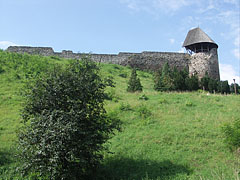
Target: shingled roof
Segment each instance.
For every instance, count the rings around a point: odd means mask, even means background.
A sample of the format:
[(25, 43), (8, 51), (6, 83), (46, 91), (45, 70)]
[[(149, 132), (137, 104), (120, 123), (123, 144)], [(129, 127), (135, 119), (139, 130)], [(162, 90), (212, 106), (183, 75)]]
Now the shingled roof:
[(195, 28), (189, 31), (185, 40), (183, 44), (183, 47), (189, 46), (197, 43), (211, 43), (216, 45), (217, 47), (217, 44), (204, 32), (198, 27), (196, 28)]

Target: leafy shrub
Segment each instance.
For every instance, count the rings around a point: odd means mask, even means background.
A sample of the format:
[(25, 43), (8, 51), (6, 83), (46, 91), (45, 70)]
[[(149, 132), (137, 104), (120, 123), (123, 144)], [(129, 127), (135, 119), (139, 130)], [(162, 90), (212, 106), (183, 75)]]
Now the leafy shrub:
[(154, 87), (155, 90), (160, 91), (176, 91), (174, 90), (180, 91), (187, 90), (186, 81), (186, 80), (188, 77), (188, 71), (186, 68), (182, 70), (178, 70), (175, 66), (172, 71), (168, 63), (165, 63), (162, 69), (156, 72), (154, 82), (155, 82)]
[(84, 59), (83, 62), (75, 61), (66, 68), (57, 67), (43, 77), (27, 85), (25, 95), (26, 100), (22, 115), (24, 125), (18, 134), (19, 148), (19, 158), (22, 163), (21, 169), (23, 173), (27, 174), (33, 172), (38, 176), (48, 179), (89, 179), (86, 177), (92, 173), (103, 157), (102, 153), (105, 148), (103, 144), (114, 134), (114, 130), (119, 128), (119, 120), (107, 115), (103, 105), (105, 97), (104, 90), (107, 84), (99, 77), (99, 69), (94, 63)]
[(218, 80), (210, 79), (208, 83), (208, 88), (210, 93), (212, 93), (217, 92), (218, 88)]
[(119, 98), (120, 99), (116, 94), (116, 90), (114, 89), (110, 89), (110, 90), (103, 94), (105, 94), (105, 99), (108, 100), (116, 102), (118, 102)]
[(224, 94), (229, 94), (230, 92), (230, 87), (227, 80), (225, 81), (219, 81), (218, 84), (218, 92)]
[(137, 76), (136, 69), (132, 69), (131, 77), (130, 78), (128, 84), (127, 91), (130, 92), (142, 91), (142, 86), (140, 80)]
[(209, 84), (210, 78), (207, 72), (206, 72), (204, 77), (202, 79), (201, 77), (200, 84), (201, 88), (204, 90), (208, 91), (209, 89)]
[(51, 59), (56, 60), (61, 60), (61, 58), (57, 56), (50, 56)]
[(119, 109), (121, 111), (128, 111), (132, 110), (131, 106), (127, 103), (121, 103)]
[(45, 74), (47, 70), (51, 68), (52, 64), (49, 60), (51, 59), (48, 57), (42, 57), (35, 55), (21, 54), (5, 52), (1, 52), (0, 55), (0, 72), (2, 66), (2, 70), (4, 66), (4, 71), (6, 71), (12, 76), (9, 78), (18, 79), (24, 79), (35, 78), (42, 74)]
[(235, 87), (236, 85), (236, 90), (237, 94), (240, 94), (240, 87), (236, 82), (235, 86), (233, 82), (230, 86), (230, 89), (231, 93), (235, 93)]
[(142, 95), (137, 99), (142, 100), (148, 100), (149, 98), (144, 94)]
[(5, 72), (5, 71), (1, 65), (0, 63), (0, 74), (4, 72)]
[(127, 74), (126, 73), (122, 73), (118, 75), (123, 78), (127, 78)]
[(139, 106), (137, 110), (138, 114), (141, 118), (147, 118), (151, 116), (152, 114), (152, 112), (144, 105), (140, 105), (142, 106)]
[(236, 148), (240, 148), (240, 119), (236, 119), (233, 124), (227, 124), (223, 126), (222, 130), (225, 136), (225, 141), (230, 149), (233, 150), (238, 149)]
[(144, 73), (145, 72), (141, 72), (140, 75), (140, 77), (147, 78), (150, 76)]
[(193, 103), (189, 101), (188, 101), (184, 104), (188, 107), (192, 107), (193, 105)]
[(167, 104), (169, 102), (165, 99), (160, 99), (159, 102), (161, 104)]
[(120, 70), (120, 67), (115, 65), (114, 64), (114, 69)]
[(192, 76), (185, 79), (185, 83), (187, 87), (187, 90), (191, 91), (195, 91), (199, 89), (198, 76), (196, 74), (192, 75)]

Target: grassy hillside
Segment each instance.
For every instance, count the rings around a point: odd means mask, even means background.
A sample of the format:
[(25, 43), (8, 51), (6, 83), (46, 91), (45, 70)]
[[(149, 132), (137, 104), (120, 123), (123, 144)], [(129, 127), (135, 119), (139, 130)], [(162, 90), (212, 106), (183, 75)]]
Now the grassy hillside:
[[(102, 72), (102, 76), (112, 76), (116, 84), (116, 88), (108, 88), (106, 91), (113, 100), (107, 100), (105, 106), (108, 112), (116, 113), (123, 122), (122, 131), (117, 133), (108, 145), (112, 153), (106, 155), (103, 163), (96, 174), (97, 179), (119, 179), (128, 180), (170, 179), (174, 180), (191, 179), (226, 179), (230, 180), (240, 178), (237, 173), (240, 169), (240, 160), (235, 154), (231, 153), (224, 143), (221, 128), (226, 122), (231, 122), (239, 117), (240, 96), (230, 95), (226, 96), (220, 95), (210, 95), (196, 92), (190, 93), (163, 93), (154, 91), (152, 74), (140, 71), (137, 72), (143, 86), (143, 93), (126, 93), (127, 84), (131, 71), (129, 68), (116, 65), (106, 64), (101, 64)], [(21, 89), (28, 78), (33, 78), (44, 72), (54, 64), (65, 65), (69, 60), (59, 59), (55, 57), (44, 57), (25, 55), (12, 54), (0, 51), (0, 179), (18, 179), (19, 175), (13, 170), (18, 166), (13, 157), (16, 150), (16, 132), (20, 126), (20, 111), (23, 100), (21, 96)], [(138, 99), (144, 95), (147, 96), (148, 100)]]

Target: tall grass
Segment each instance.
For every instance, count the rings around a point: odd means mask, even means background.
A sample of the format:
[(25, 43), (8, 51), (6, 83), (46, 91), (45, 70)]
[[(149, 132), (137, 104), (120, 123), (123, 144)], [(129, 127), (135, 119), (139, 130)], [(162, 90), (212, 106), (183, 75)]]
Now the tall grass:
[[(122, 120), (123, 124), (122, 131), (116, 134), (106, 146), (109, 146), (112, 154), (106, 154), (101, 166), (96, 173), (96, 179), (121, 179), (126, 180), (139, 179), (145, 180), (170, 179), (174, 180), (195, 179), (213, 180), (220, 179), (234, 180), (239, 179), (240, 163), (239, 157), (228, 149), (223, 140), (223, 135), (221, 129), (224, 124), (228, 122), (232, 122), (239, 117), (240, 96), (232, 95), (227, 96), (216, 94), (209, 95), (203, 92), (164, 93), (153, 91), (153, 85), (152, 74), (140, 71), (137, 72), (143, 86), (143, 92), (139, 93), (128, 93), (126, 90), (129, 77), (131, 72), (131, 68), (108, 64), (100, 64), (102, 69), (101, 73), (103, 77), (110, 76), (116, 81), (115, 88), (108, 88), (106, 91), (111, 98), (105, 102), (105, 106), (108, 112), (117, 115)], [(23, 100), (20, 93), (26, 78), (33, 78), (46, 70), (54, 64), (67, 64), (68, 60), (26, 55), (21, 55), (0, 51), (0, 179), (20, 179), (19, 173), (16, 173), (17, 163), (14, 157), (16, 150), (16, 132), (20, 125), (20, 111)], [(140, 99), (143, 95), (147, 97), (147, 100)]]

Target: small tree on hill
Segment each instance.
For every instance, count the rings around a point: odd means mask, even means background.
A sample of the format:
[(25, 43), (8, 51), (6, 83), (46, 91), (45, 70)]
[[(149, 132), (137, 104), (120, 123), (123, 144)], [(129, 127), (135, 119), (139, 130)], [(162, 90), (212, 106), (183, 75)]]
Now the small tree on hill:
[(208, 89), (210, 93), (217, 92), (218, 88), (218, 80), (210, 79), (209, 80), (208, 85)]
[(198, 78), (197, 74), (195, 74), (191, 76), (186, 79), (185, 78), (186, 87), (187, 85), (187, 90), (192, 91), (200, 89), (199, 88)]
[(175, 90), (174, 81), (171, 74), (172, 72), (170, 68), (168, 63), (165, 63), (161, 71), (158, 71), (155, 76), (155, 82), (154, 89), (158, 91), (168, 91)]
[(222, 81), (222, 93), (224, 93), (229, 94), (230, 92), (230, 87), (227, 80), (226, 81)]
[(178, 70), (175, 66), (172, 72), (172, 77), (174, 86), (173, 90), (181, 91), (186, 90), (185, 80), (186, 76), (185, 78), (185, 74), (184, 70)]
[(29, 85), (26, 92), (26, 102), (23, 111), (23, 118), (24, 126), (19, 135), (20, 160), (22, 161), (22, 169), (24, 173), (33, 172), (39, 176), (46, 179), (86, 179), (86, 177), (98, 164), (103, 157), (101, 151), (105, 149), (103, 145), (111, 136), (119, 124), (117, 120), (108, 116), (103, 106), (105, 96), (104, 91), (107, 84), (100, 78), (98, 66), (90, 61), (84, 60), (83, 62), (75, 61), (70, 66), (65, 69), (60, 68), (56, 68), (51, 72), (47, 74), (44, 78), (37, 79), (35, 83)]
[(201, 77), (200, 84), (200, 85), (202, 89), (208, 91), (209, 90), (208, 86), (210, 79), (208, 73), (206, 72), (204, 77), (202, 79)]
[(135, 68), (133, 69), (132, 70), (131, 76), (128, 83), (127, 91), (130, 92), (142, 91), (142, 86), (140, 80), (137, 76), (136, 70)]

